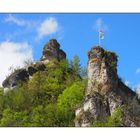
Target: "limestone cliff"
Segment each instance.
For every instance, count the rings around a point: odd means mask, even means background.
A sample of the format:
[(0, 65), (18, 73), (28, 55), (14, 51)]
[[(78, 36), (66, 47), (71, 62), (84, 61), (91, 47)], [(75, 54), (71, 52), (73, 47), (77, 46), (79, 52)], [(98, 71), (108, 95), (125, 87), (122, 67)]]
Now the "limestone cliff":
[(124, 115), (123, 122), (124, 122), (123, 126), (139, 126), (140, 124), (138, 124), (135, 120), (135, 116), (131, 117), (131, 114), (127, 108), (127, 107), (132, 101), (136, 94), (135, 92), (134, 92), (129, 88), (125, 85), (123, 83), (119, 78), (117, 74), (117, 57), (115, 53), (111, 52), (105, 50), (99, 46), (92, 47), (88, 54), (88, 82), (87, 89), (85, 93), (85, 98), (84, 102), (82, 106), (76, 110), (76, 113), (75, 126), (81, 126), (85, 127), (92, 126), (93, 122), (98, 120), (102, 121), (109, 116), (111, 116), (113, 112), (117, 107), (121, 107), (122, 110)]

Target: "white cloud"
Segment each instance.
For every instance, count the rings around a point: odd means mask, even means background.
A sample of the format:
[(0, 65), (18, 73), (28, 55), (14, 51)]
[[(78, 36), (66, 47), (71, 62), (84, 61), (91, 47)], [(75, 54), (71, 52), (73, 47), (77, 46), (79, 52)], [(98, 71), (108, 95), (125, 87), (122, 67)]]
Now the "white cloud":
[(24, 42), (23, 43), (19, 43), (7, 41), (3, 42), (1, 42), (0, 45), (0, 87), (2, 83), (2, 82), (9, 73), (9, 70), (8, 70), (11, 66), (15, 68), (18, 67), (23, 67), (24, 65), (25, 60), (33, 59), (32, 50), (28, 43)]
[(136, 71), (136, 74), (139, 74), (140, 73), (140, 69), (139, 67)]
[(43, 38), (45, 36), (51, 35), (57, 32), (59, 28), (59, 27), (58, 23), (56, 19), (52, 17), (48, 17), (50, 18), (45, 19), (40, 25), (38, 29), (38, 35), (39, 39)]
[[(13, 14), (9, 14), (4, 20), (4, 22), (12, 24), (14, 24), (20, 27), (24, 27), (31, 30), (33, 29), (33, 31), (37, 31), (37, 35), (35, 39), (37, 41), (41, 39), (46, 36), (51, 37), (52, 33), (53, 34), (59, 33), (56, 35), (60, 38), (60, 36), (63, 36), (60, 34), (61, 32), (60, 28), (62, 29), (59, 25), (57, 20), (53, 17), (48, 17), (44, 20), (43, 21), (39, 20), (26, 20), (22, 18), (18, 18), (14, 15)], [(60, 32), (58, 32), (59, 30)]]
[(37, 25), (37, 22), (31, 20), (27, 20), (19, 18), (18, 18), (15, 16), (11, 14), (10, 14), (5, 18), (4, 22), (16, 24), (18, 26), (23, 27), (24, 26), (28, 28), (31, 28)]
[(8, 22), (16, 24), (19, 26), (25, 26), (26, 22), (24, 20), (16, 18), (16, 17), (10, 14), (5, 18), (5, 22)]
[(108, 27), (104, 22), (102, 18), (98, 18), (95, 22), (94, 27), (93, 25), (93, 29), (97, 31), (101, 30), (105, 31), (108, 30)]

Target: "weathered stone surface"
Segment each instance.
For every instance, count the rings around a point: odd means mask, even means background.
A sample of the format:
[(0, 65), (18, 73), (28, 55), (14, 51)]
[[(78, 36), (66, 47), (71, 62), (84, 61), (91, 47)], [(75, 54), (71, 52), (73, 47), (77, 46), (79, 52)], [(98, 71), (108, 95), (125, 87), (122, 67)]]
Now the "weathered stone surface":
[(59, 53), (58, 59), (59, 61), (65, 59), (66, 59), (66, 53), (64, 51), (60, 49), (58, 55)]
[(60, 45), (57, 41), (56, 39), (53, 39), (49, 40), (49, 41), (44, 47), (41, 59), (41, 62), (42, 60), (45, 64), (51, 61), (52, 60), (56, 59), (57, 60), (61, 60), (66, 59), (66, 55), (64, 51), (60, 49)]
[[(98, 90), (105, 92), (111, 91), (117, 86), (118, 82), (117, 71), (116, 67), (117, 63), (117, 57), (114, 53), (108, 52), (104, 50), (101, 47), (97, 46), (96, 47), (91, 49), (88, 54), (89, 61), (88, 62), (88, 83), (87, 94), (90, 94), (93, 85), (96, 86), (96, 90), (98, 93)], [(94, 88), (95, 90), (95, 87)]]
[(76, 115), (75, 122), (75, 126), (82, 127), (87, 127), (91, 126), (93, 122), (98, 120), (101, 121), (107, 117), (112, 115), (112, 114), (116, 108), (121, 107), (122, 110), (124, 114), (124, 126), (140, 126), (140, 124), (136, 123), (133, 115), (133, 119), (132, 120), (131, 114), (127, 108), (125, 107), (131, 103), (133, 98), (135, 97), (136, 93), (134, 92), (129, 88), (118, 78), (117, 71), (117, 58), (116, 54), (112, 52), (106, 51), (102, 48), (100, 46), (96, 46), (90, 50), (88, 54), (88, 59), (89, 57), (88, 64), (88, 82), (87, 89), (85, 95), (85, 100), (82, 106), (76, 110), (75, 115)]
[(45, 67), (44, 63), (40, 62), (36, 62), (36, 63), (28, 67), (28, 72), (30, 76), (31, 76), (35, 73), (39, 71), (44, 71), (46, 69), (46, 65)]
[(4, 88), (11, 88), (17, 85), (19, 83), (17, 82), (24, 81), (25, 81), (29, 79), (29, 75), (27, 71), (25, 70), (27, 69), (21, 69), (17, 70), (4, 80), (2, 84)]

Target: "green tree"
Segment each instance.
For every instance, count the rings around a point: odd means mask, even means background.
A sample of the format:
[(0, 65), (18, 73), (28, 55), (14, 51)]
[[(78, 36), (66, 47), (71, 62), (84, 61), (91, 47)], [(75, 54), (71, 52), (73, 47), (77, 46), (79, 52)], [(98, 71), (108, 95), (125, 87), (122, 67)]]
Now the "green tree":
[(28, 120), (28, 114), (27, 116), (25, 112), (15, 112), (9, 108), (8, 108), (4, 110), (3, 113), (3, 117), (0, 122), (0, 126), (8, 127), (9, 126), (24, 126), (25, 125), (26, 127)]
[(32, 79), (29, 80), (28, 84), (28, 88), (29, 92), (32, 96), (32, 101), (33, 105), (36, 105), (45, 104), (45, 101), (48, 95), (46, 93), (44, 89), (44, 84), (47, 76), (47, 72), (38, 72), (34, 74), (32, 78)]
[(69, 64), (68, 60), (56, 61), (57, 60), (52, 61), (46, 65), (46, 70), (35, 73), (29, 81), (25, 82), (21, 82), (13, 89), (8, 91), (7, 94), (3, 94), (3, 88), (0, 88), (0, 126), (50, 126), (48, 127), (55, 126), (74, 126), (75, 110), (81, 103), (83, 100), (86, 84), (85, 80), (82, 80), (79, 74), (80, 70), (80, 66), (79, 59), (75, 57), (73, 61), (73, 69)]
[(30, 126), (41, 126), (52, 127), (56, 126), (56, 120), (57, 122), (56, 115), (56, 105), (54, 104), (50, 104), (44, 107), (42, 105), (36, 106), (38, 107), (33, 108), (32, 117), (31, 116), (32, 124), (31, 122)]
[(13, 106), (12, 104), (14, 110), (19, 111), (25, 111), (23, 110), (29, 111), (31, 110), (32, 102), (32, 98), (33, 96), (29, 93), (28, 89), (28, 85), (25, 83), (24, 85), (20, 86), (19, 86), (14, 90), (14, 94), (13, 94), (14, 96), (12, 98), (13, 104), (12, 102)]
[(2, 90), (4, 90), (1, 86), (0, 89), (0, 94), (3, 94), (4, 91)]
[(0, 94), (0, 119), (2, 116), (3, 110), (5, 109), (5, 105), (4, 96), (3, 94), (4, 93)]
[(73, 58), (71, 66), (73, 70), (74, 74), (79, 75), (80, 75), (81, 70), (81, 66), (79, 57), (78, 57), (76, 54)]
[(23, 83), (25, 84), (17, 85), (17, 87), (15, 89), (11, 90), (8, 91), (6, 95), (0, 95), (0, 100), (2, 100), (0, 104), (0, 108), (2, 108), (3, 105), (3, 108), (9, 108), (13, 110), (18, 111), (30, 110), (32, 102), (32, 97), (30, 93), (28, 91), (28, 87), (27, 83)]
[(32, 120), (31, 126), (44, 126), (45, 124), (44, 123), (45, 117), (44, 119), (45, 114), (44, 109), (42, 105), (40, 105), (38, 106), (33, 108), (32, 113), (32, 118), (31, 116)]
[(123, 113), (120, 107), (119, 107), (115, 109), (111, 116), (111, 117), (108, 118), (107, 126), (115, 126), (120, 127), (118, 126), (123, 126)]
[(112, 115), (105, 119), (103, 120), (105, 121), (94, 121), (93, 123), (93, 127), (118, 127), (123, 126), (123, 113), (120, 107), (116, 108), (112, 114)]
[(86, 81), (80, 81), (82, 82), (77, 82), (72, 85), (72, 86), (67, 88), (67, 90), (66, 88), (60, 96), (59, 94), (58, 101), (58, 111), (59, 119), (62, 121), (60, 121), (62, 126), (73, 126), (74, 124), (73, 119), (74, 121), (75, 114), (74, 116), (75, 112), (75, 109), (81, 104), (83, 100), (84, 94), (86, 83)]

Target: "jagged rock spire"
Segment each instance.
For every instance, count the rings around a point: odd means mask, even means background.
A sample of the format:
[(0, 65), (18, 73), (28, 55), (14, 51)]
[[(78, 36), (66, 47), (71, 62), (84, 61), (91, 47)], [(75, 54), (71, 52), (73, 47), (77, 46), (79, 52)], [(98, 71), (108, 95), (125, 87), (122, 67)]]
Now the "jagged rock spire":
[(105, 50), (99, 46), (96, 46), (92, 48), (91, 49), (88, 53), (88, 85), (86, 94), (90, 94), (91, 90), (93, 89), (92, 87), (94, 86), (94, 90), (99, 91), (104, 93), (109, 91), (110, 90), (114, 90), (118, 83), (117, 68), (117, 57), (115, 53), (111, 52)]
[(44, 61), (42, 62), (47, 63), (52, 60), (55, 59), (59, 61), (59, 60), (66, 59), (66, 53), (62, 50), (60, 49), (60, 45), (57, 41), (56, 39), (50, 39), (52, 40), (48, 40), (50, 41), (44, 46), (42, 54), (41, 61)]

